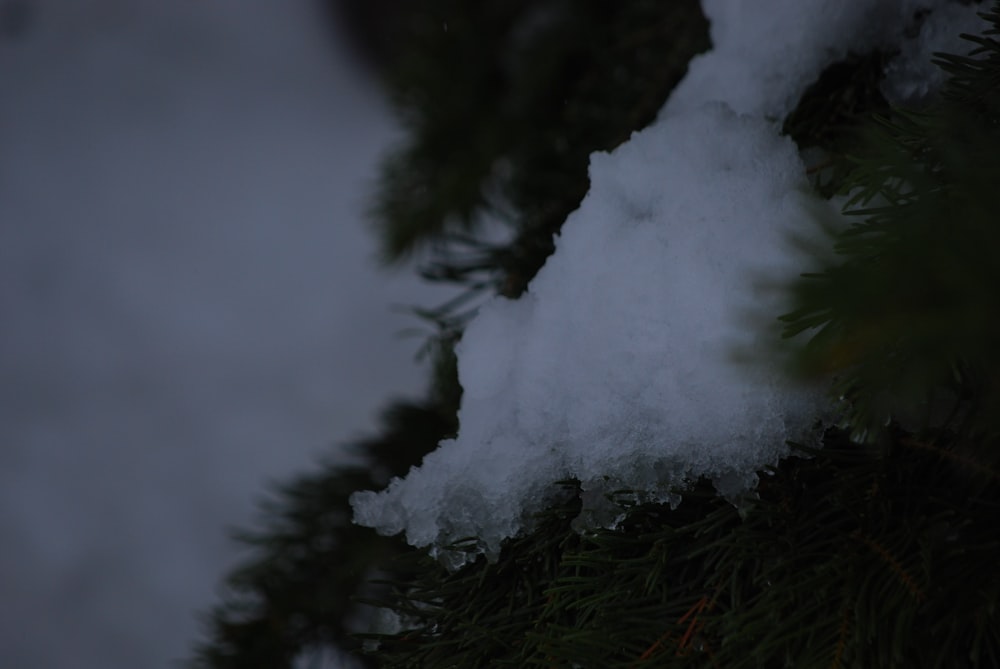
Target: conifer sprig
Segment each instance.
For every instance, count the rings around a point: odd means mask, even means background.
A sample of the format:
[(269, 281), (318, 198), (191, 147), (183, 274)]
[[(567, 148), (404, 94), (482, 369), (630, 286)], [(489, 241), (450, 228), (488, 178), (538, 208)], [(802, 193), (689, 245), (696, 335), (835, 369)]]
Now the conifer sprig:
[[(817, 330), (799, 362), (809, 370), (842, 373), (839, 389), (851, 401), (850, 428), (869, 431), (869, 446), (859, 446), (838, 429), (826, 433), (823, 450), (803, 449), (761, 476), (757, 500), (737, 511), (701, 481), (676, 510), (654, 505), (623, 506), (626, 516), (619, 528), (576, 534), (569, 523), (580, 507), (575, 497), (543, 515), (532, 532), (509, 541), (494, 565), (482, 559), (456, 573), (428, 565), (419, 579), (399, 583), (387, 606), (413, 614), (414, 625), (396, 635), (380, 636), (379, 660), (389, 667), (788, 667), (821, 668), (859, 666), (879, 668), (994, 667), (1000, 659), (1000, 577), (993, 566), (1000, 549), (994, 528), (1000, 509), (1000, 487), (980, 419), (989, 416), (991, 319), (978, 310), (995, 298), (989, 264), (995, 211), (990, 189), (997, 146), (983, 123), (992, 119), (981, 82), (989, 67), (945, 59), (970, 79), (965, 88), (949, 88), (941, 105), (918, 114), (895, 110), (877, 131), (864, 132), (847, 185), (857, 223), (835, 234), (839, 262), (805, 278), (798, 287), (798, 308), (786, 318), (789, 333)], [(888, 409), (923, 418), (919, 436), (885, 424)], [(934, 417), (934, 393), (942, 393), (951, 417)]]
[(579, 508), (578, 489), (566, 483), (564, 502), (541, 515), (534, 532), (509, 541), (495, 564), (482, 559), (453, 574), (416, 551), (411, 559), (425, 561), (418, 579), (395, 583), (395, 599), (387, 603), (412, 623), (398, 634), (370, 636), (381, 645), (377, 655), (384, 667), (611, 667), (773, 667), (818, 668), (858, 666), (878, 668), (991, 667), (1000, 654), (1000, 574), (992, 566), (1000, 545), (993, 529), (1000, 506), (1000, 480), (942, 458), (950, 443), (917, 450), (907, 445), (910, 436), (897, 430), (877, 449), (854, 446), (842, 432), (829, 432), (823, 450), (805, 449), (762, 476), (758, 499), (741, 512), (717, 496), (709, 483), (701, 481), (675, 510), (661, 505), (626, 505), (627, 516), (620, 528), (578, 534), (570, 525)]
[[(988, 437), (1000, 436), (1000, 351), (1000, 266), (995, 257), (1000, 244), (1000, 201), (995, 193), (1000, 173), (1000, 44), (990, 38), (965, 36), (978, 47), (968, 57), (939, 54), (937, 60), (951, 75), (939, 102), (920, 112), (896, 110), (871, 125), (852, 161), (855, 167), (841, 186), (851, 224), (832, 233), (836, 259), (805, 275), (793, 288), (793, 309), (782, 318), (788, 338), (809, 330), (810, 338), (796, 356), (800, 372), (837, 374), (833, 395), (844, 399), (845, 422), (858, 438), (869, 438), (895, 417), (914, 428), (943, 427)], [(989, 33), (996, 33), (1000, 14), (995, 11), (982, 15), (993, 23)]]

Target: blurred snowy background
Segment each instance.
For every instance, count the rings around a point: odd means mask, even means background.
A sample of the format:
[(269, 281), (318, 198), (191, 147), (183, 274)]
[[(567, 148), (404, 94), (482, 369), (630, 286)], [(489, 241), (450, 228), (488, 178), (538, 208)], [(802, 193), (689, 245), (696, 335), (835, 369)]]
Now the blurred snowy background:
[(391, 306), (434, 303), (442, 296), (404, 271), (392, 275), (376, 267), (374, 239), (360, 216), (379, 155), (396, 133), (375, 83), (355, 65), (319, 0), (0, 0), (0, 668), (161, 668), (187, 655), (199, 629), (195, 614), (215, 603), (218, 584), (239, 553), (225, 529), (251, 523), (266, 483), (306, 469), (320, 456), (374, 427), (376, 411), (392, 396), (420, 394), (426, 375), (412, 358), (420, 341), (397, 336), (416, 321)]

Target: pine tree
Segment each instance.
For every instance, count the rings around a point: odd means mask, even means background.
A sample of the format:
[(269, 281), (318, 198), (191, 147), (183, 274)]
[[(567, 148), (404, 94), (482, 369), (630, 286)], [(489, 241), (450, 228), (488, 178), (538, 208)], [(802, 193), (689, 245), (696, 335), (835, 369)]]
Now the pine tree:
[[(679, 507), (636, 503), (627, 491), (613, 498), (626, 518), (616, 529), (577, 532), (571, 525), (581, 506), (579, 482), (553, 481), (556, 502), (537, 518), (531, 530), (508, 541), (496, 562), (481, 557), (452, 572), (423, 553), (349, 524), (348, 494), (402, 473), (454, 430), (459, 397), (452, 350), (468, 314), (462, 300), (420, 314), (438, 324), (436, 387), (427, 403), (389, 411), (383, 436), (360, 445), (369, 460), (359, 467), (334, 466), (286, 486), (272, 506), (267, 527), (246, 537), (260, 556), (230, 577), (236, 596), (212, 614), (212, 638), (201, 648), (201, 667), (289, 667), (297, 654), (315, 645), (378, 649), (359, 658), (378, 667), (1000, 667), (1000, 540), (995, 531), (1000, 502), (997, 354), (1000, 277), (992, 261), (999, 210), (992, 190), (1000, 177), (1000, 42), (1000, 4), (984, 16), (986, 29), (970, 55), (938, 55), (951, 79), (938, 100), (919, 110), (892, 108), (878, 91), (886, 53), (855, 54), (826, 70), (785, 121), (784, 131), (803, 148), (812, 147), (827, 157), (812, 170), (817, 193), (845, 196), (851, 226), (828, 222), (828, 245), (815, 253), (814, 270), (792, 286), (785, 322), (790, 344), (795, 374), (836, 374), (832, 402), (842, 409), (843, 423), (825, 432), (822, 449), (796, 445), (793, 455), (762, 474), (756, 498), (738, 508), (718, 496), (708, 481), (696, 481)], [(395, 24), (412, 50), (388, 77), (411, 140), (387, 162), (376, 208), (388, 258), (425, 253), (425, 277), (467, 285), (470, 299), (489, 292), (518, 296), (552, 250), (551, 236), (585, 192), (588, 153), (612, 147), (652, 119), (694, 53), (708, 47), (704, 20), (694, 3), (565, 3), (454, 3), (426, 3)], [(402, 628), (396, 633), (349, 635), (361, 600), (396, 613)], [(482, 242), (483, 225), (499, 220), (512, 227), (509, 242)], [(452, 132), (469, 141), (464, 152), (455, 152)]]

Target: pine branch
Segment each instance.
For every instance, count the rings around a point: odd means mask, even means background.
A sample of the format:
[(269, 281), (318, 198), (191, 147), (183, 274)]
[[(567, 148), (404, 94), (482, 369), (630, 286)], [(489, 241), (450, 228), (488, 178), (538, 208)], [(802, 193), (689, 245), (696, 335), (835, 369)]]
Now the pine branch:
[(620, 529), (577, 534), (569, 525), (579, 508), (578, 489), (569, 486), (565, 503), (543, 515), (532, 533), (509, 541), (494, 565), (482, 559), (454, 574), (428, 560), (416, 580), (396, 583), (395, 599), (386, 604), (414, 623), (395, 635), (372, 637), (382, 644), (376, 656), (387, 667), (707, 667), (936, 667), (985, 667), (1000, 650), (1000, 629), (995, 606), (1000, 577), (992, 565), (1000, 545), (993, 529), (1000, 506), (1000, 482), (988, 477), (969, 487), (967, 469), (959, 463), (944, 470), (938, 453), (904, 446), (911, 436), (899, 431), (879, 449), (852, 445), (843, 433), (830, 432), (823, 450), (804, 449), (762, 476), (759, 498), (742, 514), (716, 496), (710, 485), (702, 481), (676, 510), (656, 505), (622, 506), (627, 515)]
[[(841, 186), (851, 224), (831, 233), (836, 259), (807, 274), (793, 286), (792, 310), (782, 318), (788, 338), (808, 332), (808, 341), (797, 349), (797, 369), (804, 374), (836, 374), (833, 396), (843, 398), (845, 421), (857, 438), (872, 439), (892, 416), (915, 428), (948, 428), (986, 437), (1000, 436), (1000, 360), (994, 343), (1000, 338), (1000, 273), (993, 254), (1000, 245), (1000, 203), (994, 190), (1000, 176), (1000, 45), (993, 39), (966, 37), (979, 47), (969, 56), (937, 55), (951, 76), (939, 102), (921, 113), (893, 110), (891, 116), (878, 119), (863, 133), (865, 143), (852, 158), (854, 168)], [(985, 14), (996, 31), (1000, 14)]]

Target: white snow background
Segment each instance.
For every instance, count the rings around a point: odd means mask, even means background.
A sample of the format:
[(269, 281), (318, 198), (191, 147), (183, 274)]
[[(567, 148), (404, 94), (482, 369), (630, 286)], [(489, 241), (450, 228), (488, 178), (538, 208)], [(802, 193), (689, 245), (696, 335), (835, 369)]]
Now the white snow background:
[(217, 586), (239, 553), (226, 528), (250, 525), (267, 483), (307, 469), (336, 445), (372, 431), (376, 412), (393, 396), (421, 394), (427, 373), (412, 360), (420, 341), (396, 337), (400, 330), (418, 324), (392, 305), (435, 304), (444, 297), (405, 272), (392, 276), (376, 271), (374, 238), (363, 228), (360, 214), (378, 156), (397, 132), (374, 84), (356, 71), (311, 0), (22, 0), (31, 11), (22, 37), (0, 36), (0, 668), (136, 669), (165, 667), (186, 656), (199, 631), (194, 614), (216, 603)]
[[(627, 488), (645, 493), (648, 499), (677, 502), (668, 488), (707, 475), (730, 500), (753, 488), (757, 470), (780, 459), (788, 439), (803, 439), (823, 408), (822, 389), (793, 387), (774, 366), (734, 360), (769, 350), (783, 306), (777, 295), (754, 287), (790, 279), (809, 268), (790, 243), (792, 236), (809, 234), (806, 167), (790, 138), (780, 136), (781, 123), (825, 67), (852, 53), (901, 48), (901, 61), (890, 65), (886, 94), (896, 99), (924, 94), (940, 79), (929, 61), (933, 50), (969, 51), (956, 35), (981, 29), (973, 7), (943, 0), (703, 0), (714, 48), (696, 59), (654, 123), (611, 152), (591, 156), (591, 191), (562, 228), (554, 253), (519, 300), (498, 298), (484, 306), (469, 326), (458, 348), (459, 378), (464, 390), (458, 438), (444, 442), (419, 466), (381, 492), (364, 491), (352, 496), (356, 522), (389, 534), (404, 532), (412, 545), (426, 546), (456, 567), (469, 555), (439, 550), (459, 538), (476, 536), (487, 555), (496, 555), (502, 540), (521, 531), (529, 514), (542, 510), (554, 481), (574, 477), (583, 483), (587, 507), (579, 525), (615, 523), (600, 507), (602, 493)], [(916, 17), (931, 11), (921, 28)]]

